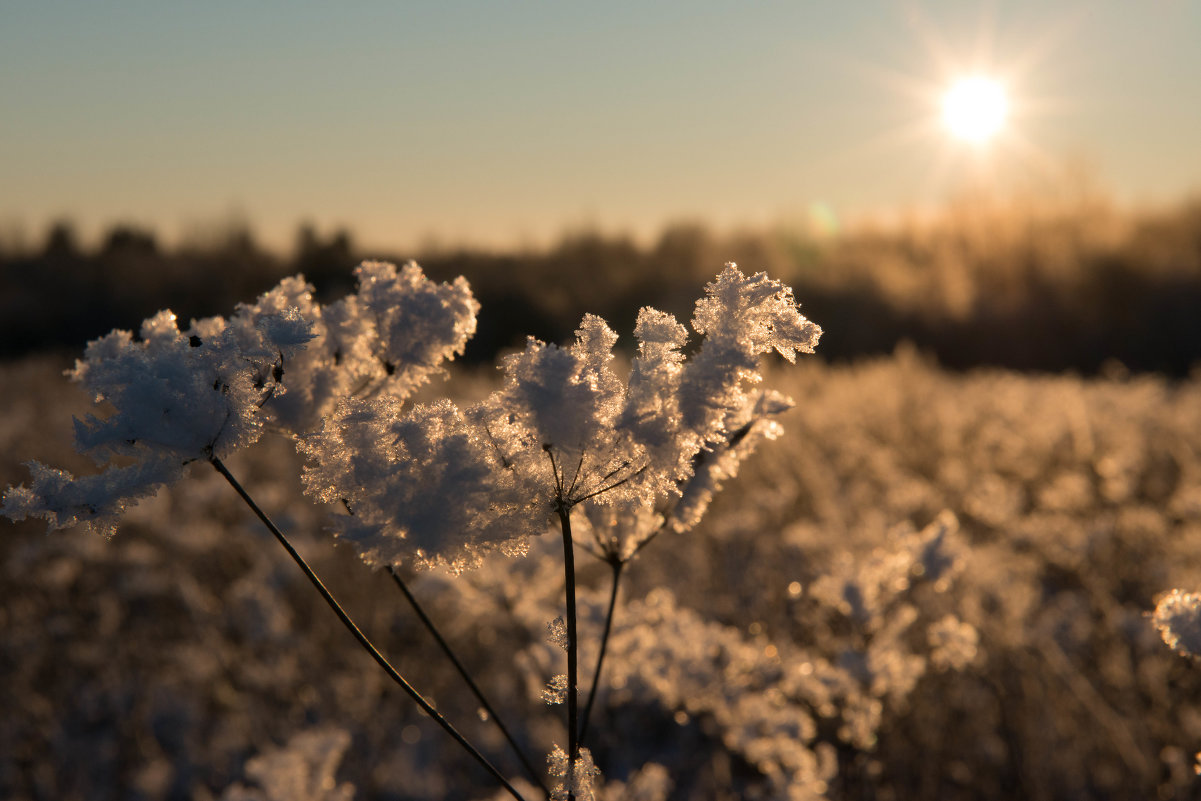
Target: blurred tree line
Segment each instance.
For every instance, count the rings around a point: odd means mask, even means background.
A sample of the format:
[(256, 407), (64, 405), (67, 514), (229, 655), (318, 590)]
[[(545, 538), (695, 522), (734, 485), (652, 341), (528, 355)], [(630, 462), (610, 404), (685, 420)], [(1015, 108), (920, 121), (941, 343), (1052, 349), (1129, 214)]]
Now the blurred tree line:
[(434, 279), (466, 275), (482, 305), (478, 332), (467, 353), (468, 360), (491, 361), (499, 350), (520, 345), (527, 334), (558, 343), (569, 339), (583, 312), (601, 314), (631, 345), (633, 320), (640, 306), (652, 305), (687, 319), (698, 288), (732, 260), (749, 272), (764, 269), (793, 287), (806, 313), (826, 330), (819, 350), (826, 359), (841, 360), (888, 351), (906, 339), (952, 368), (992, 365), (1031, 370), (1094, 372), (1117, 361), (1133, 370), (1183, 375), (1201, 360), (1201, 198), (1154, 211), (1125, 213), (1096, 198), (1068, 203), (1010, 202), (977, 198), (954, 203), (934, 218), (859, 229), (832, 236), (788, 226), (722, 236), (699, 224), (673, 224), (648, 246), (622, 236), (585, 232), (567, 234), (549, 248), (508, 253), (438, 247), (407, 254), (362, 253), (345, 230), (322, 236), (310, 225), (301, 226), (291, 255), (272, 254), (257, 243), (248, 225), (232, 224), (202, 243), (164, 249), (151, 231), (115, 225), (93, 249), (82, 248), (70, 222), (53, 224), (39, 247), (0, 243), (0, 357), (13, 359), (34, 351), (63, 348), (73, 351), (114, 327), (132, 328), (161, 308), (171, 308), (181, 319), (227, 313), (290, 274), (304, 273), (324, 300), (337, 297), (353, 286), (352, 268), (364, 257), (400, 261), (414, 256)]

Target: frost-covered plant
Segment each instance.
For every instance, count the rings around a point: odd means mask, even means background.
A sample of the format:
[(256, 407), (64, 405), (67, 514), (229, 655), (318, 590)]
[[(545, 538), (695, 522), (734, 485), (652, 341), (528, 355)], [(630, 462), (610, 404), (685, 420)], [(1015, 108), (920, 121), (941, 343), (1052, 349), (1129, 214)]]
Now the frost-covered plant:
[(383, 262), (365, 262), (356, 268), (357, 291), (323, 307), (312, 299), (312, 288), (298, 276), (284, 280), (277, 289), (261, 297), (256, 307), (260, 312), (297, 307), (313, 327), (314, 337), (282, 379), (288, 393), (271, 405), (272, 418), (289, 432), (302, 433), (317, 428), (338, 401), (346, 397), (378, 394), (404, 401), (447, 361), (462, 353), (467, 340), (475, 333), (478, 306), (464, 278), (441, 284), (429, 281), (414, 262), (399, 267)]
[(99, 475), (80, 477), (31, 461), (31, 483), (6, 490), (2, 513), (14, 520), (43, 517), (52, 531), (82, 523), (110, 535), (126, 506), (181, 478), (182, 468), (191, 462), (225, 458), (237, 449), (253, 444), (268, 425), (299, 433), (326, 415), (335, 398), (358, 391), (386, 391), (391, 398), (404, 399), (446, 360), (461, 352), (474, 330), (477, 305), (464, 280), (438, 285), (425, 278), (418, 266), (367, 262), (355, 269), (359, 291), (323, 308), (312, 299), (312, 288), (299, 276), (286, 279), (251, 305), (241, 305), (230, 318), (214, 317), (197, 320), (181, 332), (171, 311), (163, 311), (144, 322), (137, 337), (120, 329), (92, 342), (69, 376), (83, 386), (105, 417), (90, 414), (75, 423), (76, 447), (107, 468)]
[(818, 724), (813, 710), (829, 713), (838, 682), (847, 683), (835, 668), (793, 647), (783, 650), (760, 639), (749, 639), (731, 627), (705, 620), (693, 611), (678, 606), (670, 591), (660, 587), (629, 607), (611, 645), (614, 667), (609, 682), (624, 704), (648, 704), (663, 708), (681, 726), (691, 724), (709, 726), (728, 753), (739, 755), (760, 774), (771, 798), (810, 799), (823, 795), (837, 768), (834, 747), (818, 741)]
[(877, 730), (887, 705), (902, 706), (931, 665), (939, 671), (964, 669), (976, 659), (979, 634), (973, 626), (949, 613), (934, 621), (924, 620), (916, 596), (920, 589), (943, 595), (964, 568), (964, 549), (956, 516), (946, 510), (920, 532), (901, 525), (892, 532), (888, 546), (878, 546), (863, 559), (840, 558), (809, 587), (807, 601), (817, 602), (817, 609), (802, 607), (813, 621), (824, 619), (835, 634), (821, 638), (829, 687), (837, 687), (836, 702), (826, 706), (842, 719), (836, 733), (842, 742), (866, 751), (875, 746)]
[(446, 399), (404, 410), (400, 401), (385, 396), (341, 401), (318, 433), (300, 440), (308, 461), (304, 477), (307, 491), (321, 501), (346, 503), (354, 513), (339, 520), (340, 536), (353, 542), (369, 564), (470, 567), (490, 550), (520, 551), (524, 539), (540, 533), (565, 513), (586, 502), (599, 547), (622, 559), (665, 521), (656, 506), (675, 510), (672, 527), (680, 531), (696, 523), (713, 493), (760, 438), (776, 436), (780, 428), (770, 419), (793, 404), (775, 393), (748, 391), (761, 379), (756, 368), (761, 355), (773, 349), (791, 361), (798, 352), (812, 352), (821, 330), (798, 313), (790, 289), (762, 274), (747, 278), (731, 264), (707, 289), (694, 314), (693, 329), (706, 336), (697, 353), (686, 361), (687, 330), (668, 314), (644, 307), (634, 330), (640, 346), (626, 382), (611, 367), (617, 335), (598, 316), (586, 315), (576, 333), (576, 341), (566, 349), (530, 338), (524, 351), (504, 359), (505, 386), (463, 411)]
[[(723, 786), (732, 796), (806, 799), (826, 796), (838, 777), (852, 771), (857, 755), (870, 755), (887, 714), (903, 710), (916, 685), (932, 668), (940, 672), (961, 670), (978, 661), (976, 628), (947, 613), (931, 615), (925, 592), (943, 598), (963, 568), (964, 550), (955, 516), (945, 512), (920, 531), (898, 526), (888, 544), (868, 559), (823, 565), (831, 576), (792, 596), (798, 631), (783, 638), (754, 622), (748, 630), (712, 620), (682, 603), (671, 589), (660, 586), (625, 606), (608, 639), (603, 710), (611, 725), (588, 741), (600, 765), (629, 749), (670, 765), (686, 761), (690, 752), (731, 756), (747, 766)], [(556, 671), (559, 650), (533, 642), (518, 660), (534, 676)], [(608, 601), (599, 589), (585, 593), (580, 604), (586, 627), (601, 629)], [(545, 599), (512, 608), (530, 626), (548, 611)], [(581, 645), (584, 661), (595, 659), (600, 642)], [(521, 580), (548, 583), (547, 575), (522, 573)], [(772, 597), (771, 587), (763, 587), (760, 594)], [(664, 727), (680, 736), (665, 738)]]
[[(280, 542), (357, 640), (404, 691), (507, 788), (510, 784), (398, 672), (359, 629), (297, 551), (228, 470), (223, 459), (234, 450), (254, 443), (268, 424), (291, 433), (324, 416), (333, 398), (345, 393), (387, 393), (396, 403), (414, 392), (442, 362), (460, 352), (475, 329), (477, 305), (464, 279), (440, 286), (426, 279), (415, 262), (400, 268), (382, 262), (366, 262), (356, 268), (357, 292), (324, 309), (312, 299), (312, 288), (299, 276), (287, 279), (252, 305), (241, 305), (230, 319), (215, 317), (196, 321), (183, 333), (167, 310), (144, 322), (138, 340), (128, 331), (115, 331), (91, 344), (70, 375), (88, 388), (96, 405), (108, 407), (109, 415), (76, 420), (76, 447), (108, 468), (98, 475), (78, 478), (35, 462), (30, 464), (32, 484), (7, 488), (0, 512), (11, 519), (45, 518), (51, 531), (83, 522), (110, 535), (121, 513), (132, 503), (179, 479), (187, 464), (205, 459), (221, 474)], [(294, 371), (292, 361), (303, 348), (307, 356)], [(290, 388), (299, 399), (283, 405)], [(289, 370), (300, 377), (284, 379)]]
[(310, 323), (294, 307), (277, 313), (260, 313), (247, 309), (229, 325), (221, 318), (202, 319), (181, 333), (174, 315), (166, 310), (144, 322), (136, 340), (130, 331), (115, 331), (89, 344), (84, 357), (68, 375), (87, 389), (95, 404), (113, 410), (106, 418), (90, 414), (75, 423), (76, 446), (108, 469), (97, 475), (78, 478), (35, 461), (30, 463), (31, 485), (11, 488), (4, 495), (3, 513), (16, 521), (28, 516), (45, 517), (51, 530), (83, 523), (102, 533), (111, 533), (127, 505), (178, 479), (186, 463), (224, 456), (257, 440), (263, 428), (262, 406), (284, 390), (280, 382), (284, 363), (312, 338)]
[(270, 750), (249, 760), (246, 766), (246, 773), (255, 786), (236, 784), (227, 789), (222, 795), (220, 801), (350, 801), (354, 796), (354, 787), (348, 783), (337, 783), (335, 773), (344, 753), (350, 745), (350, 735), (342, 730), (327, 730), (315, 729), (301, 732), (292, 737), (284, 748)]
[(683, 530), (697, 523), (712, 495), (759, 438), (777, 434), (772, 417), (792, 405), (780, 395), (748, 391), (759, 380), (758, 359), (772, 349), (792, 362), (797, 352), (812, 352), (822, 330), (799, 313), (790, 289), (761, 273), (748, 278), (730, 263), (697, 302), (691, 326), (705, 338), (692, 359), (683, 357), (688, 331), (671, 316), (648, 307), (641, 310), (634, 333), (640, 344), (627, 382), (614, 372), (612, 350), (618, 337), (599, 316), (585, 315), (572, 345), (563, 348), (530, 338), (524, 351), (504, 359), (505, 386), (462, 412), (448, 400), (401, 411), (400, 404), (383, 398), (343, 401), (326, 421), (320, 433), (303, 439), (306, 490), (322, 501), (343, 503), (350, 514), (342, 518), (339, 535), (353, 543), (367, 562), (395, 568), (406, 559), (419, 568), (442, 564), (455, 571), (476, 565), (490, 550), (521, 551), (527, 537), (541, 533), (557, 520), (563, 537), (567, 608), (568, 660), (565, 689), (568, 721), (568, 777), (577, 776), (578, 741), (585, 735), (577, 710), (578, 675), (572, 513), (578, 505), (615, 511), (591, 515), (590, 522), (598, 548), (614, 568), (614, 603), (621, 565), (674, 516), (673, 528)]
[[(380, 653), (223, 463), (229, 452), (254, 443), (268, 426), (293, 435), (306, 459), (303, 480), (308, 494), (341, 510), (334, 528), (369, 564), (385, 566), (493, 719), (493, 710), (401, 580), (398, 567), (444, 567), (455, 573), (476, 566), (491, 552), (522, 553), (530, 540), (557, 523), (562, 535), (566, 614), (560, 637), (567, 650), (567, 674), (552, 687), (551, 700), (564, 699), (567, 709), (567, 747), (551, 751), (556, 797), (590, 798), (599, 773), (582, 745), (611, 627), (622, 566), (662, 530), (686, 531), (699, 521), (714, 493), (760, 440), (780, 433), (774, 418), (793, 404), (780, 394), (757, 389), (759, 357), (773, 350), (789, 361), (814, 350), (821, 329), (800, 314), (790, 289), (762, 273), (748, 277), (730, 263), (696, 304), (691, 328), (704, 339), (686, 359), (687, 330), (670, 315), (644, 307), (634, 332), (640, 346), (625, 379), (612, 366), (616, 335), (599, 316), (585, 315), (570, 347), (529, 340), (524, 351), (505, 358), (503, 387), (463, 410), (447, 399), (405, 408), (405, 401), (474, 332), (477, 306), (463, 280), (441, 285), (428, 281), (417, 267), (368, 262), (357, 268), (358, 292), (323, 308), (301, 277), (290, 278), (232, 316), (195, 321), (182, 333), (168, 311), (145, 322), (139, 339), (119, 331), (94, 342), (72, 374), (109, 413), (76, 422), (76, 444), (108, 468), (98, 476), (79, 478), (32, 463), (33, 485), (8, 488), (1, 511), (11, 518), (44, 517), (52, 530), (83, 522), (109, 532), (128, 503), (180, 478), (184, 465), (210, 461), (282, 544), (344, 624), (386, 672), (514, 797), (522, 796)], [(580, 722), (573, 514), (579, 508), (591, 551), (613, 566), (612, 589), (588, 704)], [(497, 719), (512, 747), (529, 767), (518, 743)]]

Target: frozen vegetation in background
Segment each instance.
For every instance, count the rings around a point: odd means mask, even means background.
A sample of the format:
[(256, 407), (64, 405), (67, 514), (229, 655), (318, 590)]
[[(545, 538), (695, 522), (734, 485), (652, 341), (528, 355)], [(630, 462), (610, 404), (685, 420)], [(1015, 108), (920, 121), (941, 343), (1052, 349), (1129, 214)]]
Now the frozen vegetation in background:
[[(491, 719), (448, 668), (384, 571), (367, 571), (359, 556), (404, 576), (526, 750), (544, 756), (548, 783), (574, 776), (577, 799), (1167, 797), (1192, 793), (1201, 675), (1160, 641), (1192, 651), (1196, 598), (1167, 587), (1201, 587), (1201, 383), (1152, 377), (1032, 378), (996, 371), (953, 376), (904, 349), (889, 359), (839, 369), (813, 362), (765, 372), (772, 393), (757, 389), (759, 355), (811, 350), (817, 334), (778, 283), (728, 270), (710, 285), (692, 321), (704, 344), (686, 347), (684, 328), (667, 314), (644, 310), (635, 329), (638, 353), (628, 362), (610, 353), (615, 335), (599, 318), (585, 317), (573, 345), (532, 343), (506, 361), (503, 376), (459, 369), (445, 386), (419, 388), (469, 335), (476, 308), (464, 285), (431, 283), (406, 269), (364, 264), (359, 289), (334, 312), (288, 281), (253, 305), (180, 331), (174, 319), (153, 317), (139, 339), (111, 334), (73, 370), (93, 397), (67, 398), (52, 363), (8, 364), (0, 438), (5, 483), (31, 482), (6, 496), (6, 512), (44, 517), (54, 527), (92, 521), (104, 532), (123, 514), (112, 540), (22, 523), (1, 540), (0, 747), (0, 795), (16, 798), (156, 798), (294, 799), (507, 797), (358, 650), (301, 576), (204, 460), (226, 459), (400, 669), (533, 799), (543, 793), (525, 779)], [(608, 644), (586, 749), (563, 740), (565, 645), (563, 547), (546, 529), (568, 516), (575, 525), (580, 665), (592, 666)], [(13, 461), (34, 454), (79, 475), (97, 473), (70, 450), (61, 421), (80, 416), (77, 438), (106, 469), (84, 480), (37, 465), (29, 480)], [(617, 572), (623, 581), (610, 636), (602, 638)], [(141, 381), (157, 394), (126, 397), (120, 388)], [(749, 455), (756, 439), (777, 435), (781, 422), (789, 434)], [(110, 404), (107, 416), (85, 417), (96, 395)], [(331, 548), (331, 524), (353, 547)]]

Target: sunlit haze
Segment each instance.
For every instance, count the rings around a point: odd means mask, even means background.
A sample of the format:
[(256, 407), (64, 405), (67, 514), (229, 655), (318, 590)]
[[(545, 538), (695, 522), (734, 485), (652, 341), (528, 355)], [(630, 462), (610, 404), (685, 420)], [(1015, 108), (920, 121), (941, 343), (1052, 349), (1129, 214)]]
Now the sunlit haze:
[[(0, 235), (40, 239), (51, 220), (72, 219), (88, 237), (117, 222), (146, 226), (175, 242), (234, 219), (248, 222), (270, 247), (289, 247), (302, 220), (324, 231), (345, 226), (366, 247), (406, 248), (429, 242), (511, 245), (549, 241), (565, 230), (591, 227), (648, 237), (672, 220), (695, 220), (720, 228), (781, 224), (834, 230), (898, 210), (936, 207), (970, 181), (1047, 181), (1067, 164), (1124, 203), (1172, 201), (1201, 184), (1201, 104), (1189, 103), (1201, 73), (1201, 4), (1181, 2), (1059, 4), (924, 2), (734, 4), (382, 3), (295, 5), (281, 2), (189, 4), (119, 1), (101, 4), (15, 1), (0, 8)], [(969, 75), (990, 76), (1008, 92), (1008, 113), (980, 95), (942, 107), (949, 86)], [(954, 133), (986, 146), (965, 147)]]

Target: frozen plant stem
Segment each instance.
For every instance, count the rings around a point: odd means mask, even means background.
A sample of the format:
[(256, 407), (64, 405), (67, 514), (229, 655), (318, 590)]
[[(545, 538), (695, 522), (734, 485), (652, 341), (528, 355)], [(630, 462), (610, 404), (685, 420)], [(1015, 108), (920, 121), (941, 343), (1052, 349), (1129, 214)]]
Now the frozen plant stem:
[[(564, 546), (564, 563), (566, 590), (566, 621), (568, 644), (567, 656), (568, 662), (567, 710), (568, 714), (568, 748), (569, 762), (567, 776), (567, 784), (570, 789), (574, 778), (579, 746), (578, 740), (577, 655), (578, 651), (575, 573), (572, 536), (570, 521), (570, 507), (560, 500), (558, 507)], [(569, 799), (575, 799), (569, 789)]]
[(389, 676), (404, 690), (425, 713), (439, 725), (481, 765), (518, 801), (526, 800), (485, 757), (473, 746), (414, 688), (407, 682), (358, 627), (283, 533), (274, 524), (226, 467), (218, 457), (212, 456), (209, 461), (234, 489), (248, 506), (277, 539), (300, 568), (322, 597), (360, 644)]
[(585, 742), (592, 708), (598, 693), (606, 650), (611, 631), (618, 594), (620, 577), (625, 563), (614, 556), (609, 563), (613, 572), (610, 598), (596, 665), (588, 698), (585, 705), (581, 720), (578, 741), (582, 747)]
[(549, 799), (550, 793), (538, 772), (533, 767), (511, 733), (486, 698), (465, 667), (455, 654), (433, 622), (424, 611), (395, 568), (389, 566), (388, 571), (418, 617), (433, 637), (443, 652), (457, 670), (490, 718), (495, 723), (510, 745), (524, 768), (535, 783), (541, 788)]

